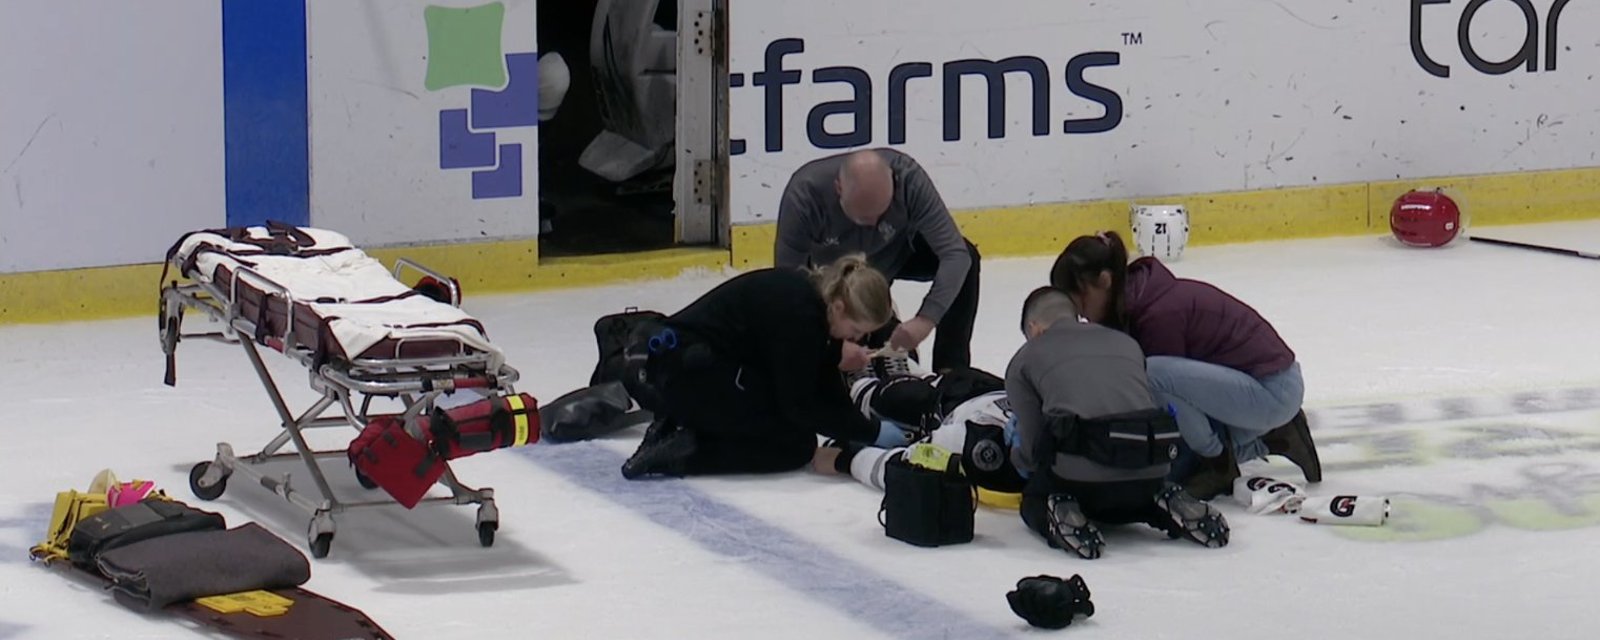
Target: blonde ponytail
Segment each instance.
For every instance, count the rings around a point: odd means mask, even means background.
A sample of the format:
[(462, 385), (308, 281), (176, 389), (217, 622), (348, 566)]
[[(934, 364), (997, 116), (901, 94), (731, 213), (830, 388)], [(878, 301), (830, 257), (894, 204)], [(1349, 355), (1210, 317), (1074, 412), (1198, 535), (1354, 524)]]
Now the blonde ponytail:
[(886, 325), (893, 316), (893, 304), (888, 280), (868, 263), (865, 254), (855, 253), (841, 257), (831, 264), (813, 269), (813, 279), (826, 302), (843, 301), (846, 315), (852, 320), (878, 326)]

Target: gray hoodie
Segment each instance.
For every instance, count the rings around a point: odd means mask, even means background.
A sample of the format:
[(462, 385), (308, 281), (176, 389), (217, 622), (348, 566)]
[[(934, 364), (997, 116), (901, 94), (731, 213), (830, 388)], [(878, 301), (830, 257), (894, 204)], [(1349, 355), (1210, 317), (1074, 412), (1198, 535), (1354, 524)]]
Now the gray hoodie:
[[(1034, 448), (1050, 416), (1069, 415), (1090, 419), (1150, 409), (1157, 406), (1147, 380), (1144, 356), (1136, 341), (1122, 332), (1076, 318), (1061, 319), (1044, 332), (1026, 342), (1014, 356), (1006, 372), (1006, 392), (1016, 416), (1018, 443), (1011, 450), (1013, 464), (1025, 473), (1036, 473), (1040, 466), (1034, 458)], [(1169, 469), (1166, 463), (1136, 470), (1119, 469), (1097, 464), (1083, 457), (1058, 453), (1052, 468), (1061, 479), (1088, 482), (1109, 482), (1163, 477)]]
[(886, 159), (894, 175), (895, 191), (892, 203), (875, 228), (856, 225), (842, 211), (835, 180), (848, 153), (814, 160), (798, 168), (787, 185), (779, 207), (774, 265), (782, 269), (828, 264), (847, 253), (864, 252), (873, 267), (893, 279), (914, 254), (914, 239), (920, 235), (938, 258), (938, 268), (930, 290), (917, 314), (938, 323), (958, 295), (972, 262), (963, 237), (928, 175), (912, 157), (892, 149), (875, 149)]

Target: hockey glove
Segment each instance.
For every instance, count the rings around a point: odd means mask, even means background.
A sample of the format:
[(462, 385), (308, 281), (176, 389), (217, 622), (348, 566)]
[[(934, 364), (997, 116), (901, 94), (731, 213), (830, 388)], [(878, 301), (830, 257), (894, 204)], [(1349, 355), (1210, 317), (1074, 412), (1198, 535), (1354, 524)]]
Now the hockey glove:
[(1094, 606), (1090, 599), (1090, 591), (1080, 575), (1075, 575), (1067, 581), (1047, 574), (1019, 580), (1016, 589), (1007, 593), (1007, 599), (1013, 612), (1033, 626), (1052, 629), (1060, 629), (1069, 626), (1076, 615), (1091, 617), (1094, 613)]

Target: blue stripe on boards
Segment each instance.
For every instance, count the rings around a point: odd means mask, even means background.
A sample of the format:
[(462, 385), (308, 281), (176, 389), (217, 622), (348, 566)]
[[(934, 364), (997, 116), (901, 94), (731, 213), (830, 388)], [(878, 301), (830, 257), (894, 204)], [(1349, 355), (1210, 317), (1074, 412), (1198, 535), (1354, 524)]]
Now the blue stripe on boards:
[(306, 0), (222, 0), (222, 19), (226, 216), (228, 226), (259, 225), (270, 219), (302, 226), (310, 223)]

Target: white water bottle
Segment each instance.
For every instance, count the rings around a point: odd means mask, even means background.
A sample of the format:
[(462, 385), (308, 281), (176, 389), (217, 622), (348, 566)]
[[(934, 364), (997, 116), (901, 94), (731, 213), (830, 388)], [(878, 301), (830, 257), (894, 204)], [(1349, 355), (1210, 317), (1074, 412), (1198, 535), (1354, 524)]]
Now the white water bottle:
[(1387, 497), (1369, 496), (1337, 495), (1331, 498), (1308, 499), (1302, 506), (1299, 515), (1302, 520), (1312, 523), (1351, 526), (1382, 526), (1390, 513), (1390, 502)]
[(1282, 513), (1296, 513), (1307, 498), (1302, 488), (1295, 484), (1264, 476), (1247, 476), (1234, 479), (1233, 497), (1252, 514)]

